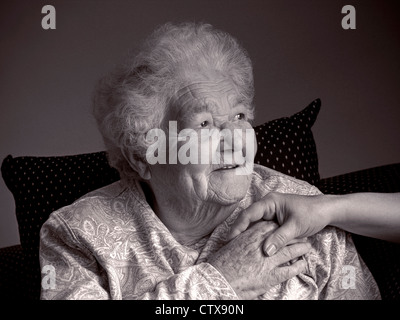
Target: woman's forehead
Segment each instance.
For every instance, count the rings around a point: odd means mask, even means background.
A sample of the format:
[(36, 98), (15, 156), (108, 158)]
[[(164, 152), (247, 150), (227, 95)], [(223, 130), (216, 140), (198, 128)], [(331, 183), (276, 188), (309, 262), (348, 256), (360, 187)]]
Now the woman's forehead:
[(232, 80), (225, 78), (219, 79), (195, 80), (185, 85), (177, 91), (173, 99), (175, 107), (182, 108), (196, 108), (194, 109), (202, 108), (215, 108), (218, 106), (222, 107), (221, 104), (232, 107), (240, 102), (240, 98), (241, 96), (238, 91)]

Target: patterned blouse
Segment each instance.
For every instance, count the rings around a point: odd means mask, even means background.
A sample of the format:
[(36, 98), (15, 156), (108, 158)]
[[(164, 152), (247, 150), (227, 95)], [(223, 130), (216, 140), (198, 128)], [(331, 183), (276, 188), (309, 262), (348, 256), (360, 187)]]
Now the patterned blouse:
[[(41, 267), (50, 266), (55, 272), (55, 282), (52, 286), (42, 284), (41, 299), (239, 299), (222, 274), (207, 262), (207, 258), (226, 243), (225, 238), (234, 220), (241, 211), (271, 191), (307, 195), (321, 194), (318, 189), (303, 181), (298, 180), (261, 166), (255, 165), (251, 187), (237, 209), (209, 235), (190, 247), (180, 244), (159, 219), (146, 201), (145, 196), (139, 184), (127, 187), (119, 181), (92, 192), (70, 205), (53, 212), (41, 229), (40, 242), (40, 259)], [(303, 257), (308, 263), (308, 271), (272, 288), (259, 299), (381, 299), (377, 285), (370, 272), (358, 254), (349, 234), (339, 229), (328, 227), (308, 239), (312, 242), (312, 250)]]

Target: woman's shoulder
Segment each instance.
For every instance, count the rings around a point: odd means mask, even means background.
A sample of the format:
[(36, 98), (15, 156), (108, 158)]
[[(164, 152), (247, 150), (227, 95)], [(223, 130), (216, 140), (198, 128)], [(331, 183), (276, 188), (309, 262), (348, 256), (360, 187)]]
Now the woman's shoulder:
[(305, 181), (297, 179), (277, 171), (270, 168), (255, 164), (253, 172), (252, 187), (259, 190), (262, 194), (262, 196), (270, 192), (276, 192), (309, 195), (319, 194), (320, 192), (316, 187), (312, 185)]
[(56, 220), (60, 224), (66, 224), (70, 229), (80, 225), (85, 221), (90, 221), (98, 225), (103, 222), (108, 223), (119, 213), (126, 215), (127, 208), (130, 207), (130, 215), (135, 207), (132, 202), (132, 197), (135, 191), (127, 188), (122, 182), (118, 181), (111, 184), (92, 191), (79, 198), (71, 204), (63, 207), (51, 213), (47, 221)]
[(132, 188), (127, 188), (123, 183), (115, 182), (115, 183), (93, 191), (85, 195), (68, 206), (63, 207), (53, 212), (42, 226), (41, 237), (47, 237), (49, 230), (53, 230), (51, 234), (56, 234), (64, 239), (68, 239), (77, 245), (82, 245), (87, 248), (95, 249), (98, 242), (102, 239), (108, 243), (112, 243), (115, 237), (131, 234), (133, 229), (135, 230), (140, 227), (141, 221), (139, 216), (142, 209), (142, 205), (139, 197)]

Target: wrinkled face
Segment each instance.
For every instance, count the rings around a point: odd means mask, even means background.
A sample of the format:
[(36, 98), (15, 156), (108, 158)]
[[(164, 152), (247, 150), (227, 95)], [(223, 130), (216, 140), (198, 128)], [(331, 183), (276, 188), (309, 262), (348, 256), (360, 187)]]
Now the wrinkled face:
[[(155, 164), (151, 166), (151, 184), (159, 186), (165, 185), (164, 191), (170, 193), (172, 199), (178, 197), (223, 205), (227, 205), (235, 203), (244, 197), (250, 185), (256, 146), (254, 132), (248, 120), (250, 112), (250, 106), (245, 104), (237, 88), (231, 80), (211, 71), (193, 80), (177, 92), (171, 104), (167, 120), (168, 122), (175, 121), (178, 134), (185, 131), (191, 133), (184, 138), (172, 139), (167, 137), (167, 164)], [(171, 152), (177, 152), (176, 162), (171, 163), (171, 156)], [(187, 161), (189, 153), (191, 160), (198, 159), (195, 161)]]

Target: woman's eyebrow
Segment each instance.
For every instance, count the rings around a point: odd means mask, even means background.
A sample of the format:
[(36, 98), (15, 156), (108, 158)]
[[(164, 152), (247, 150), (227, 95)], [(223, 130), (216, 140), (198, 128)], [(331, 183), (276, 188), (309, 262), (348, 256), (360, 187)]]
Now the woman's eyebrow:
[(206, 112), (210, 112), (212, 113), (216, 107), (204, 102), (200, 103), (196, 103), (192, 106), (188, 108), (184, 108), (180, 110), (177, 117), (177, 121), (180, 122), (184, 122), (192, 119), (197, 115)]
[[(183, 122), (188, 121), (194, 118), (195, 116), (204, 112), (208, 112), (214, 115), (218, 115), (218, 104), (211, 100), (207, 99), (197, 99), (194, 101), (192, 101), (193, 104), (187, 108), (181, 109), (178, 114), (176, 120), (179, 122)], [(251, 108), (244, 102), (244, 100), (240, 97), (235, 97), (233, 101), (231, 110), (239, 110), (243, 108), (247, 110)]]

